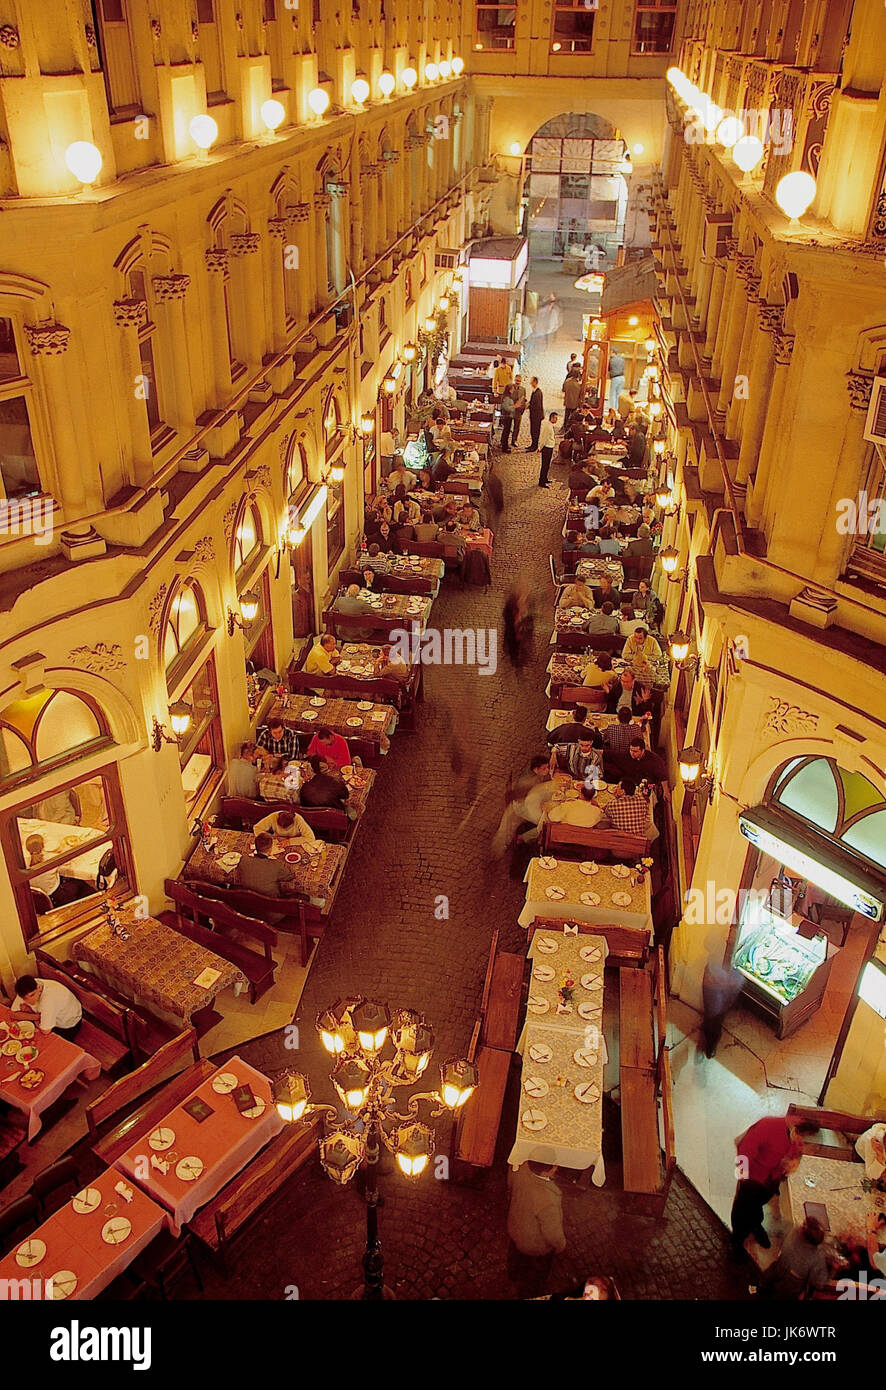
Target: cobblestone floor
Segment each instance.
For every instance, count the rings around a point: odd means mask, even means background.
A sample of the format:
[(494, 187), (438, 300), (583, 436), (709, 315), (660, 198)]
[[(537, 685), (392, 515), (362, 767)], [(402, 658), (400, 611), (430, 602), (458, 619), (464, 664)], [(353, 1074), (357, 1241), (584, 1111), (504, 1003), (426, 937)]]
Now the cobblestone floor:
[[(503, 598), (519, 576), (530, 578), (537, 604), (535, 663), (516, 673), (502, 653), (494, 676), (461, 666), (426, 668), (426, 698), (415, 734), (398, 733), (378, 775), (372, 803), (351, 855), (331, 926), (319, 945), (297, 1013), (301, 1048), (293, 1053), (278, 1032), (239, 1048), (239, 1053), (268, 1072), (294, 1063), (310, 1075), (315, 1099), (332, 1099), (326, 1056), (315, 1041), (314, 1021), (319, 1010), (344, 994), (360, 992), (424, 1011), (436, 1030), (435, 1062), (465, 1051), (476, 1016), (492, 931), (498, 926), (503, 949), (525, 948), (525, 934), (515, 923), (522, 901), (522, 865), (490, 860), (487, 846), (500, 816), (504, 781), (542, 747), (547, 706), (543, 691), (551, 598), (548, 553), (556, 550), (565, 490), (562, 480), (546, 492), (536, 487), (538, 456), (512, 452), (497, 464), (505, 486), (505, 513), (497, 526), (492, 585), (488, 593), (448, 580), (433, 610), (434, 627), (499, 627)], [(548, 1288), (562, 1290), (593, 1271), (615, 1276), (623, 1297), (637, 1299), (725, 1299), (746, 1296), (746, 1283), (727, 1262), (725, 1230), (679, 1173), (673, 1183), (663, 1220), (625, 1215), (620, 1209), (620, 1133), (617, 1110), (607, 1102), (604, 1120), (607, 1187), (597, 1191), (567, 1190), (564, 1203), (568, 1248), (549, 1271)], [(427, 1174), (416, 1184), (383, 1167), (380, 1223), (388, 1284), (400, 1298), (511, 1299), (530, 1291), (507, 1277), (506, 1158), (515, 1130), (517, 1070), (512, 1073), (495, 1165), (482, 1188), (468, 1188)], [(359, 1281), (364, 1235), (363, 1207), (358, 1191), (336, 1187), (317, 1167), (292, 1183), (238, 1244), (231, 1278), (209, 1273), (206, 1297), (283, 1299), (294, 1285), (305, 1299), (346, 1298)], [(453, 789), (447, 728), (448, 712), (481, 758), (478, 800), (466, 822), (464, 797)], [(530, 362), (530, 370), (542, 370), (547, 409), (558, 406), (562, 366), (574, 347), (575, 312), (567, 315), (560, 342)], [(446, 1118), (437, 1122), (437, 1151), (449, 1152)], [(448, 918), (434, 916), (440, 894), (448, 900)], [(200, 1296), (184, 1282), (177, 1296)]]

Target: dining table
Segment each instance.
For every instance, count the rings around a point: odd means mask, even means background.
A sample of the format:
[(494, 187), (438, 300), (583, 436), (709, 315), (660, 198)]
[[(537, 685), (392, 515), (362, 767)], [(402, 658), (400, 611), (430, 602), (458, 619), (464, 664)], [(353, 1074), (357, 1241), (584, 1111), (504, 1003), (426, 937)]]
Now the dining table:
[[(22, 1014), (0, 1001), (0, 1099), (26, 1116), (28, 1125), (28, 1142), (32, 1141), (42, 1128), (42, 1114), (82, 1075), (89, 1080), (97, 1080), (101, 1071), (100, 1063), (95, 1057), (55, 1032), (46, 1033), (39, 1031), (36, 1020), (24, 1018)], [(35, 1048), (37, 1057), (28, 1057)]]
[(542, 917), (554, 911), (577, 921), (602, 924), (620, 924), (652, 932), (651, 885), (649, 874), (633, 866), (622, 864), (599, 864), (592, 860), (578, 862), (547, 856), (535, 856), (529, 862), (523, 879), (527, 886), (524, 905), (518, 917), (520, 926), (529, 928), (536, 917)]
[(236, 966), (151, 916), (138, 916), (134, 905), (117, 909), (116, 914), (122, 931), (115, 931), (111, 924), (102, 922), (76, 941), (71, 949), (74, 960), (86, 970), (136, 1003), (188, 1023), (194, 1014), (210, 1005), (219, 994), (230, 987), (237, 996), (248, 987), (248, 980)]
[[(0, 1299), (90, 1300), (104, 1290), (171, 1221), (167, 1210), (111, 1166), (89, 1182), (0, 1261)], [(30, 1281), (29, 1294), (22, 1294), (24, 1280)]]
[[(361, 590), (360, 597), (381, 619), (401, 622), (409, 629), (415, 624), (419, 625), (420, 630), (424, 630), (429, 618), (433, 601), (431, 597), (419, 595), (387, 593), (377, 593), (373, 591)], [(371, 620), (367, 618), (367, 630), (372, 628)], [(332, 613), (337, 612), (333, 605)]]
[[(593, 658), (593, 652), (586, 650), (579, 652), (557, 651), (552, 654), (547, 667), (550, 698), (556, 701), (560, 699), (560, 692), (564, 686), (574, 687), (582, 684), (584, 671)], [(659, 690), (666, 690), (670, 683), (670, 672), (666, 656), (647, 665), (642, 665), (613, 654), (612, 669), (617, 677), (626, 669), (630, 669), (640, 684)]]
[(804, 1154), (795, 1170), (781, 1183), (780, 1212), (794, 1226), (802, 1225), (806, 1217), (805, 1204), (812, 1203), (823, 1205), (827, 1213), (827, 1225), (831, 1237), (836, 1241), (850, 1237), (863, 1243), (867, 1240), (867, 1219), (874, 1214), (886, 1215), (886, 1195), (866, 1178), (865, 1163)]
[[(220, 1065), (214, 1073), (155, 1124), (154, 1129), (127, 1149), (116, 1161), (116, 1167), (170, 1214), (170, 1225), (176, 1234), (199, 1210), (240, 1172), (284, 1126), (274, 1103), (269, 1079), (236, 1055)], [(239, 1087), (248, 1087), (253, 1096), (240, 1099), (247, 1108), (241, 1113), (235, 1097)]]
[[(294, 848), (287, 838), (274, 835), (269, 857), (285, 861), (296, 891), (324, 901), (320, 911), (325, 914), (330, 911), (335, 889), (347, 856), (347, 847), (320, 840)], [(254, 849), (254, 836), (251, 832), (225, 829), (213, 827), (211, 833), (212, 850), (205, 848), (201, 842), (197, 842), (183, 868), (182, 877), (187, 882), (204, 882), (226, 886), (236, 886), (236, 870), (242, 856), (251, 854)]]
[[(607, 729), (619, 723), (617, 714), (589, 712), (585, 721), (586, 725), (603, 733)], [(552, 732), (559, 727), (564, 724), (573, 722), (573, 709), (553, 708), (550, 712), (545, 726), (547, 732)], [(649, 720), (637, 721), (637, 734), (642, 734), (647, 747), (651, 747), (649, 736)]]
[(345, 739), (366, 741), (376, 745), (382, 755), (389, 751), (391, 738), (397, 726), (397, 710), (391, 705), (363, 700), (358, 701), (332, 696), (311, 696), (304, 694), (288, 693), (274, 703), (266, 717), (266, 723), (281, 719), (285, 726), (306, 734), (321, 726), (327, 727)]
[(609, 577), (616, 588), (621, 589), (624, 584), (624, 569), (620, 560), (611, 556), (589, 556), (580, 558), (576, 565), (576, 577), (592, 585), (597, 584), (602, 577)]
[(28, 856), (24, 846), (31, 835), (38, 835), (43, 839), (45, 858), (50, 859), (59, 854), (75, 848), (78, 844), (89, 845), (82, 853), (74, 856), (58, 866), (58, 872), (61, 876), (75, 879), (95, 886), (102, 857), (111, 846), (106, 833), (93, 827), (73, 825), (34, 818), (17, 818), (16, 822), (21, 840), (23, 854), (27, 864)]
[(442, 560), (431, 556), (415, 555), (404, 553), (390, 553), (385, 558), (385, 566), (378, 571), (381, 576), (386, 576), (405, 584), (412, 584), (416, 586), (412, 592), (418, 595), (428, 595), (432, 598), (437, 597), (441, 581), (445, 573), (445, 566)]
[(532, 966), (525, 1023), (516, 1047), (521, 1059), (520, 1095), (515, 1138), (508, 1160), (513, 1169), (530, 1160), (581, 1171), (593, 1168), (592, 1183), (599, 1188), (606, 1182), (602, 1148), (602, 1105), (605, 1068), (608, 1058), (603, 1029), (604, 967), (609, 948), (603, 937), (535, 930), (528, 953)]

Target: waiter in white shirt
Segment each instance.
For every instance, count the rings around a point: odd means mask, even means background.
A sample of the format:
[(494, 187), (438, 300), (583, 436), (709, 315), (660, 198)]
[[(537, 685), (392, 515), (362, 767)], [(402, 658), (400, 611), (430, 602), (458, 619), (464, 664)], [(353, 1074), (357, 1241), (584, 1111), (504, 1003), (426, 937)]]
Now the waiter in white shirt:
[(15, 991), (16, 996), (11, 1010), (35, 1019), (41, 1032), (48, 1033), (53, 1031), (70, 1041), (74, 1040), (82, 1022), (82, 1009), (79, 1001), (72, 991), (57, 981), (39, 979), (26, 975), (16, 980)]
[(539, 431), (539, 445), (541, 457), (541, 463), (538, 486), (543, 487), (550, 486), (548, 474), (556, 441), (555, 427), (559, 417), (556, 412), (552, 412), (546, 420), (542, 420)]

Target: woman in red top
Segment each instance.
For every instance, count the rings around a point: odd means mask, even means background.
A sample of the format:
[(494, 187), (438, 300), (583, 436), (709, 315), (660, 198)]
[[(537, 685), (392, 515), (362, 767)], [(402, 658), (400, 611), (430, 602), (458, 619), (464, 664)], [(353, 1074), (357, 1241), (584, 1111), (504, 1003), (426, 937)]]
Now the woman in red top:
[(351, 756), (346, 741), (327, 727), (321, 727), (316, 730), (307, 751), (308, 758), (316, 755), (340, 768), (351, 763)]

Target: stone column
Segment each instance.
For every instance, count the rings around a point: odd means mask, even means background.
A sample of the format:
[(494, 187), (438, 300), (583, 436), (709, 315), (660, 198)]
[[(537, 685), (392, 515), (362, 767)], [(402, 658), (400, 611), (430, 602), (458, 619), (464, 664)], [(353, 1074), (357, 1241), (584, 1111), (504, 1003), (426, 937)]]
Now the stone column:
[(168, 395), (172, 409), (163, 409), (169, 423), (178, 431), (192, 431), (195, 423), (195, 414), (184, 312), (184, 298), (190, 286), (190, 276), (183, 274), (172, 274), (164, 276), (154, 276), (152, 282), (154, 300), (159, 309), (157, 315), (161, 341), (169, 346), (172, 371), (164, 376), (164, 408)]
[(721, 319), (721, 313), (727, 276), (728, 263), (724, 257), (717, 257), (712, 263), (705, 326), (706, 336), (702, 351), (703, 358), (709, 359), (713, 357), (718, 327)]
[(240, 303), (245, 331), (246, 365), (251, 372), (257, 370), (262, 362), (265, 341), (264, 300), (259, 253), (261, 242), (260, 234), (255, 232), (232, 233), (229, 238), (230, 258), (238, 263), (237, 279), (241, 289)]
[[(718, 403), (718, 411), (723, 412), (727, 411), (731, 405), (734, 393), (734, 381), (743, 340), (748, 312), (748, 305), (745, 283), (741, 277), (740, 269), (737, 265), (727, 315), (721, 355), (721, 388)], [(748, 273), (746, 267), (742, 266), (741, 271)]]
[[(744, 328), (734, 369), (735, 373), (747, 377), (748, 388), (750, 386), (753, 363), (753, 347), (757, 332), (760, 278), (752, 275), (744, 275), (743, 279), (745, 288), (746, 304)], [(748, 396), (734, 392), (728, 408), (725, 433), (727, 438), (736, 439), (741, 438)]]
[(298, 264), (290, 273), (296, 277), (298, 310), (297, 318), (300, 325), (306, 323), (313, 312), (315, 275), (313, 251), (310, 234), (311, 220), (311, 205), (307, 202), (300, 202), (288, 206), (285, 211), (288, 233), (288, 244), (296, 247)]
[(286, 248), (289, 244), (287, 220), (283, 217), (268, 219), (267, 227), (269, 235), (266, 273), (271, 295), (272, 331), (272, 340), (275, 352), (279, 353), (285, 348), (288, 337), (285, 286), (286, 277), (301, 274), (300, 269), (283, 264), (287, 256)]
[(739, 483), (745, 483), (755, 474), (773, 381), (773, 372), (775, 352), (775, 335), (781, 326), (783, 313), (781, 308), (760, 302), (756, 309), (756, 331), (749, 377), (749, 394), (744, 406), (737, 476)]
[[(58, 501), (67, 517), (74, 519), (88, 511), (86, 495), (84, 471), (81, 464), (83, 441), (78, 439), (72, 408), (70, 387), (68, 379), (70, 363), (63, 360), (67, 351), (71, 329), (55, 321), (24, 327), (30, 353), (39, 360), (39, 373), (45, 389), (59, 488)], [(40, 482), (46, 494), (51, 491), (49, 478), (43, 477)]]
[(209, 277), (210, 312), (212, 351), (215, 381), (215, 405), (228, 402), (232, 391), (231, 361), (228, 349), (229, 339), (226, 321), (225, 284), (230, 278), (229, 252), (222, 248), (214, 248), (204, 252)]
[(785, 423), (781, 416), (793, 346), (793, 337), (780, 334), (776, 331), (773, 336), (774, 369), (768, 400), (768, 407), (763, 427), (752, 492), (749, 496), (746, 514), (749, 525), (758, 527), (763, 519), (766, 507), (766, 496), (775, 461), (783, 448), (784, 442)]
[(829, 505), (818, 543), (813, 578), (821, 583), (832, 585), (843, 569), (854, 541), (837, 530), (837, 505), (841, 498), (856, 498), (864, 480), (861, 471), (868, 445), (864, 439), (864, 429), (872, 391), (873, 377), (850, 371), (846, 377), (849, 396), (849, 411), (839, 455), (834, 470)]
[(326, 191), (313, 195), (312, 216), (309, 225), (309, 237), (314, 249), (314, 304), (317, 311), (328, 305), (330, 298), (328, 284), (332, 268), (327, 263), (328, 256), (325, 223), (326, 214), (331, 207), (331, 195)]
[(133, 483), (140, 486), (149, 483), (153, 475), (153, 462), (148, 415), (143, 397), (136, 394), (142, 374), (142, 366), (139, 352), (138, 331), (147, 322), (147, 303), (142, 300), (121, 300), (114, 303), (115, 322), (121, 329), (121, 354), (123, 362), (123, 383), (130, 429), (130, 433)]

